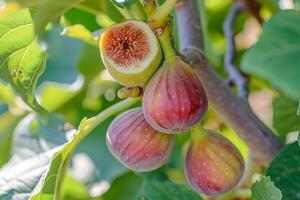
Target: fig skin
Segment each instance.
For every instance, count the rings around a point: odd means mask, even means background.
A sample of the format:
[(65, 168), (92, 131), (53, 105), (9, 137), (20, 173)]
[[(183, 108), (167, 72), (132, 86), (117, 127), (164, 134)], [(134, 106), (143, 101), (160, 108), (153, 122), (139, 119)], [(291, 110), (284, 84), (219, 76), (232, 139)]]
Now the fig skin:
[(213, 196), (221, 194), (226, 192), (233, 188), (241, 179), (244, 173), (245, 165), (243, 158), (239, 151), (228, 139), (221, 135), (213, 131), (209, 130), (204, 130), (204, 133), (200, 136), (193, 139), (190, 143), (186, 154), (185, 161), (185, 174), (190, 186), (196, 191), (200, 193)]
[(128, 168), (134, 171), (141, 172), (151, 171), (160, 167), (165, 164), (168, 159), (173, 146), (174, 140), (174, 136), (162, 133), (155, 130), (149, 125), (145, 119), (141, 108), (135, 108), (125, 112), (117, 117), (110, 125), (107, 132), (106, 139), (107, 145), (113, 155), (124, 165)]
[(147, 121), (153, 128), (161, 132), (172, 134), (176, 134), (188, 131), (192, 128), (202, 119), (206, 112), (208, 105), (206, 93), (199, 79), (196, 74), (190, 66), (183, 62), (181, 58), (177, 56), (165, 61), (160, 69), (155, 74), (147, 85), (143, 98), (143, 110)]
[[(127, 21), (108, 27), (102, 34), (99, 43), (101, 57), (106, 67), (114, 79), (121, 84), (128, 87), (139, 86), (143, 86), (147, 83), (161, 63), (162, 57), (162, 52), (158, 41), (151, 29), (145, 22), (136, 20), (127, 20)], [(129, 57), (133, 59), (125, 59), (121, 56)], [(122, 63), (121, 61), (127, 61), (126, 63)]]

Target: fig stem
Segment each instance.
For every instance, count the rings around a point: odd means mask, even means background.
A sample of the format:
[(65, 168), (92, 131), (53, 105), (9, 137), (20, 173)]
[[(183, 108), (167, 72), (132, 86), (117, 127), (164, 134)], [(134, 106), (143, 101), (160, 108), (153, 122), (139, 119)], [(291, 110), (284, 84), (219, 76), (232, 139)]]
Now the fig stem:
[(121, 111), (129, 108), (142, 99), (140, 98), (128, 98), (126, 99), (121, 101), (104, 110), (97, 115), (91, 118), (83, 120), (79, 127), (79, 132), (80, 133), (76, 134), (77, 139), (73, 146), (74, 149), (90, 132), (103, 122), (117, 113)]
[[(170, 39), (171, 33), (171, 28), (172, 24), (171, 21), (168, 21), (164, 27), (161, 27), (157, 29), (155, 29), (156, 34), (160, 42), (161, 46), (162, 49), (164, 54), (165, 60), (168, 60), (173, 57), (176, 56), (176, 53), (171, 42), (171, 37)], [(161, 32), (163, 33), (160, 33)]]
[(147, 20), (147, 16), (144, 10), (142, 4), (141, 6), (140, 2), (135, 2), (137, 3), (132, 4), (129, 9), (134, 17), (136, 18), (134, 19), (143, 20)]
[(176, 0), (166, 0), (161, 6), (157, 7), (153, 13), (151, 14), (150, 19), (152, 21), (165, 21), (165, 20), (171, 13), (175, 6), (176, 2)]
[(120, 99), (124, 99), (130, 97), (138, 97), (140, 96), (142, 92), (142, 88), (135, 86), (137, 87), (125, 87), (119, 90), (118, 89), (117, 95)]
[(154, 0), (140, 0), (140, 1), (144, 8), (149, 18), (151, 16), (157, 7), (156, 1)]
[(165, 59), (167, 60), (175, 56), (176, 54), (172, 46), (169, 33), (168, 33), (165, 31), (160, 37), (159, 35), (159, 40), (161, 44), (162, 49), (164, 54)]
[(122, 8), (115, 6), (117, 9), (125, 19), (135, 19), (135, 18), (131, 12), (129, 11), (127, 7)]

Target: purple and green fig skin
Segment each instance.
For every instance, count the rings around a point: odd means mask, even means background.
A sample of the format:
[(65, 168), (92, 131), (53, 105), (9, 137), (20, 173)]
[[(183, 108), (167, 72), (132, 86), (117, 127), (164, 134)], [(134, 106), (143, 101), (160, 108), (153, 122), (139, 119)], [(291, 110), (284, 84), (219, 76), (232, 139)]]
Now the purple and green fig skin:
[(107, 145), (112, 154), (124, 165), (128, 168), (134, 171), (141, 172), (151, 171), (156, 169), (160, 167), (165, 164), (168, 159), (173, 146), (174, 140), (174, 136), (158, 132), (151, 127), (145, 119), (141, 108), (134, 108), (123, 113), (113, 120), (109, 127), (107, 132), (106, 139)]
[(238, 184), (242, 177), (244, 173), (245, 165), (243, 158), (239, 151), (228, 139), (221, 135), (212, 131), (208, 130), (204, 130), (204, 134), (194, 139), (190, 142), (185, 159), (185, 174), (190, 185), (196, 192), (212, 196), (218, 195), (224, 193), (228, 191)]
[(176, 56), (169, 60), (165, 61), (159, 70), (155, 74), (147, 85), (143, 98), (143, 110), (147, 121), (153, 128), (161, 132), (172, 134), (176, 134), (188, 131), (196, 125), (203, 117), (207, 111), (208, 103), (205, 91), (199, 79), (196, 74), (190, 66), (183, 62), (181, 58)]

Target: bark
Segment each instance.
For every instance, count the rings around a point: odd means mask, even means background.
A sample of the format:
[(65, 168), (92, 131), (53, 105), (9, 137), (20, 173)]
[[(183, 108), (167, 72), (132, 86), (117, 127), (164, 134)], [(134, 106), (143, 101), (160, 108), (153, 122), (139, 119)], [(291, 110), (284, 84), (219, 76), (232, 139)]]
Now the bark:
[(276, 135), (259, 119), (251, 109), (248, 103), (232, 92), (230, 88), (226, 85), (222, 79), (213, 69), (209, 64), (204, 54), (203, 34), (201, 28), (201, 21), (197, 3), (198, 0), (181, 0), (177, 2), (176, 11), (178, 21), (179, 33), (180, 49), (185, 58), (195, 70), (199, 77), (207, 93), (209, 104), (218, 115), (238, 134), (240, 138), (244, 140), (250, 149), (251, 160), (263, 165), (267, 165), (279, 151), (283, 145)]

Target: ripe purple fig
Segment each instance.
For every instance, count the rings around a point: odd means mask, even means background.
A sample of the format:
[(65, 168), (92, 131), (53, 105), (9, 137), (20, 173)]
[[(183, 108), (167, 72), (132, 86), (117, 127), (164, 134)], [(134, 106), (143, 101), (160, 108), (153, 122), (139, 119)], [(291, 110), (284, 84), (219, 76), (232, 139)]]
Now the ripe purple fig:
[(152, 76), (161, 62), (162, 55), (159, 43), (156, 37), (149, 26), (145, 22), (134, 20), (127, 20), (127, 21), (111, 26), (105, 30), (101, 36), (99, 45), (102, 59), (106, 67), (112, 76), (121, 84), (127, 86), (142, 86), (146, 84)]
[(106, 139), (108, 147), (113, 155), (122, 163), (131, 170), (140, 172), (149, 171), (156, 169), (163, 165), (167, 160), (170, 154), (174, 141), (174, 136), (158, 132), (151, 127), (145, 119), (141, 108), (136, 108), (129, 110), (117, 117), (111, 124), (108, 129)]
[(217, 195), (226, 192), (234, 187), (241, 180), (244, 170), (245, 163), (238, 149), (227, 139), (223, 136), (219, 134), (209, 130), (203, 130), (201, 134), (194, 136), (188, 148), (185, 160), (185, 173), (188, 181), (191, 187), (199, 193), (203, 193), (207, 195)]
[(205, 91), (199, 79), (196, 74), (190, 66), (183, 62), (181, 58), (177, 56), (165, 61), (161, 68), (157, 71), (148, 84), (143, 97), (143, 110), (147, 121), (156, 130), (167, 133), (181, 133), (189, 130), (199, 122), (207, 111), (208, 104)]

